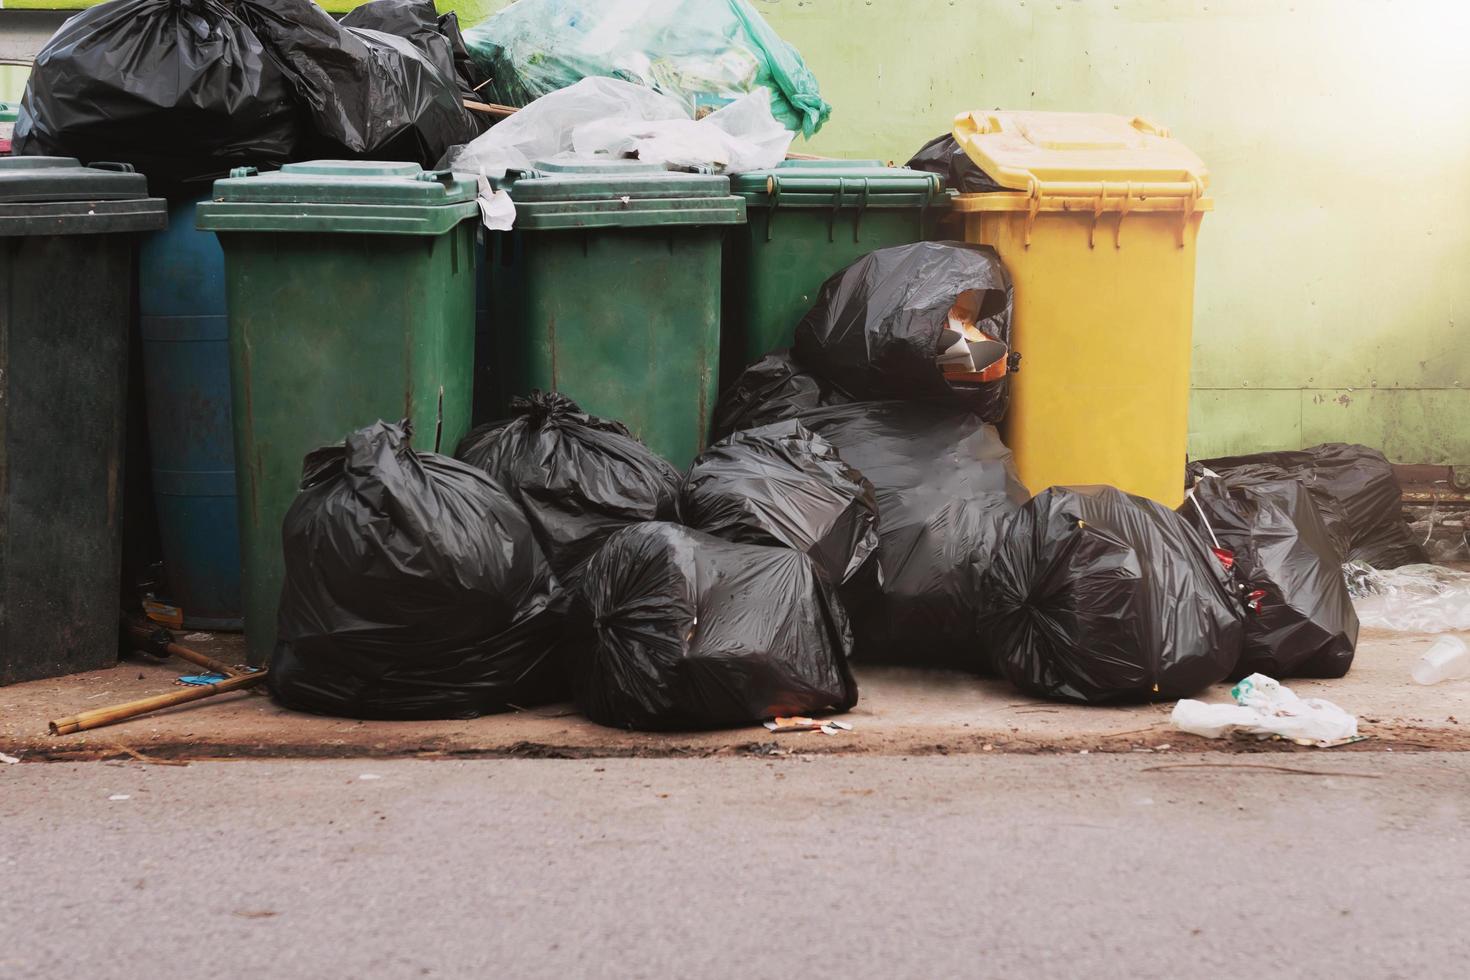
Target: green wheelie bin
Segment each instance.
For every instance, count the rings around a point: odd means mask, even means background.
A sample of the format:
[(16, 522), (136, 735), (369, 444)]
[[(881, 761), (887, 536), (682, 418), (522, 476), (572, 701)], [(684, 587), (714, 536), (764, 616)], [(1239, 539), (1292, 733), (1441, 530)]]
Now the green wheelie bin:
[(111, 666), (117, 658), (125, 466), (147, 466), (147, 460), (125, 459), (125, 411), (131, 311), (135, 288), (134, 255), (139, 234), (165, 227), (166, 202), (148, 196), (146, 178), (121, 163), (84, 167), (72, 158), (28, 156), (0, 158), (0, 685)]
[(824, 280), (872, 250), (924, 240), (948, 205), (939, 178), (931, 173), (886, 166), (875, 160), (804, 160), (784, 162), (772, 169), (738, 174), (731, 179), (732, 192), (746, 199), (747, 223), (727, 238), (724, 263), (721, 383), (731, 384), (744, 368), (773, 350), (792, 345), (795, 326), (811, 307)]
[(588, 412), (622, 421), (649, 447), (682, 469), (704, 446), (717, 394), (719, 358), (721, 248), (728, 227), (744, 221), (744, 200), (730, 194), (728, 177), (708, 174), (673, 172), (653, 163), (610, 161), (589, 163), (537, 163), (530, 172), (513, 172), (500, 184), (508, 190), (518, 211), (514, 231), (490, 233), (486, 253), (492, 328), (479, 356), (494, 389), (487, 402), (493, 414), (504, 415), (510, 398), (538, 389), (563, 392)]
[(213, 199), (197, 206), (198, 227), (216, 232), (224, 250), (241, 549), (244, 626), (251, 663), (265, 662), (274, 647), (277, 607), (284, 573), (281, 524), (297, 492), (304, 455), (378, 419), (413, 418), (415, 448), (451, 453), (470, 425), (475, 318), (475, 244), (479, 213), (474, 182), (405, 162), (317, 161), (285, 165), (279, 172), (256, 174), (249, 167), (215, 183)]

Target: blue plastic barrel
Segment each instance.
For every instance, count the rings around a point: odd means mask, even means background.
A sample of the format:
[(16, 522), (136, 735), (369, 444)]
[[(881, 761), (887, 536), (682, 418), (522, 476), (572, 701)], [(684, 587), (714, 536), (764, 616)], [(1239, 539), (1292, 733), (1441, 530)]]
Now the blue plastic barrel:
[(230, 363), (222, 249), (215, 234), (195, 229), (195, 205), (206, 198), (170, 202), (168, 229), (146, 237), (140, 248), (139, 305), (154, 498), (170, 600), (182, 609), (185, 627), (196, 629), (240, 630), (242, 622), (241, 571), (231, 410)]

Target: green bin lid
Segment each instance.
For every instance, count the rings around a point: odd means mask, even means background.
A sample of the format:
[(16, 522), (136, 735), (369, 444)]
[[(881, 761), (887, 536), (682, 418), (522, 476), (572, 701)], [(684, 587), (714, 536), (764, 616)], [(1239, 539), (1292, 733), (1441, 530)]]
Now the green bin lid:
[(507, 190), (516, 205), (516, 228), (544, 230), (576, 228), (735, 224), (745, 221), (744, 200), (730, 194), (729, 179), (723, 175), (671, 171), (658, 164), (630, 160), (537, 162), (530, 171), (510, 171), (504, 179), (492, 181), (497, 188)]
[(770, 169), (739, 174), (732, 179), (732, 191), (744, 197), (751, 206), (805, 207), (925, 207), (943, 201), (941, 183), (936, 175), (911, 169), (886, 166), (876, 160), (790, 160)]
[(425, 171), (418, 164), (397, 162), (322, 160), (287, 164), (278, 171), (257, 174), (253, 168), (242, 168), (214, 183), (213, 200), (201, 203), (196, 211), (200, 230), (242, 232), (369, 233), (380, 234), (439, 235), (478, 213), (475, 181), (444, 171)]
[(85, 167), (73, 157), (20, 156), (0, 158), (0, 236), (61, 235), (128, 232), (161, 229), (167, 222), (165, 201), (148, 196), (146, 177), (124, 164), (100, 163)]
[(0, 123), (17, 121), (19, 109), (19, 104), (11, 102), (0, 102)]

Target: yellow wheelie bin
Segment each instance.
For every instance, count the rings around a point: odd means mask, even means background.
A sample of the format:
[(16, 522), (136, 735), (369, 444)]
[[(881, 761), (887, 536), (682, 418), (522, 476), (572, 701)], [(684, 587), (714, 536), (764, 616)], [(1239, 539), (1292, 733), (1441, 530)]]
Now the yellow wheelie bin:
[(1182, 502), (1186, 452), (1196, 240), (1203, 213), (1211, 209), (1206, 165), (1163, 128), (1137, 118), (1087, 113), (978, 111), (956, 116), (953, 134), (972, 160), (1006, 191), (956, 195), (952, 211), (964, 224), (965, 240), (995, 246), (1011, 275), (1015, 289), (1012, 345), (1022, 358), (1003, 432), (1025, 484), (1036, 493), (1052, 485), (1107, 484), (1175, 506)]

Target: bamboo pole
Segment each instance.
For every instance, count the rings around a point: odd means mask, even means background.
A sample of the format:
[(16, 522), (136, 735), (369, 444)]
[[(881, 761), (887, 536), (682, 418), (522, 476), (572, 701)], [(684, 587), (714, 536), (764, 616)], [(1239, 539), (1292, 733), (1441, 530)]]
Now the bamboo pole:
[(467, 99), (463, 100), (464, 107), (472, 111), (493, 115), (504, 118), (514, 114), (519, 110), (515, 107)]
[(125, 624), (135, 640), (149, 649), (164, 654), (171, 655), (229, 677), (240, 675), (240, 671), (234, 667), (174, 642), (170, 633), (166, 630), (149, 628), (125, 620)]
[(71, 717), (54, 720), (48, 724), (53, 735), (66, 735), (114, 724), (165, 708), (256, 686), (264, 682), (268, 675), (267, 669), (256, 672), (229, 677), (216, 683), (181, 690), (108, 707), (91, 710)]

